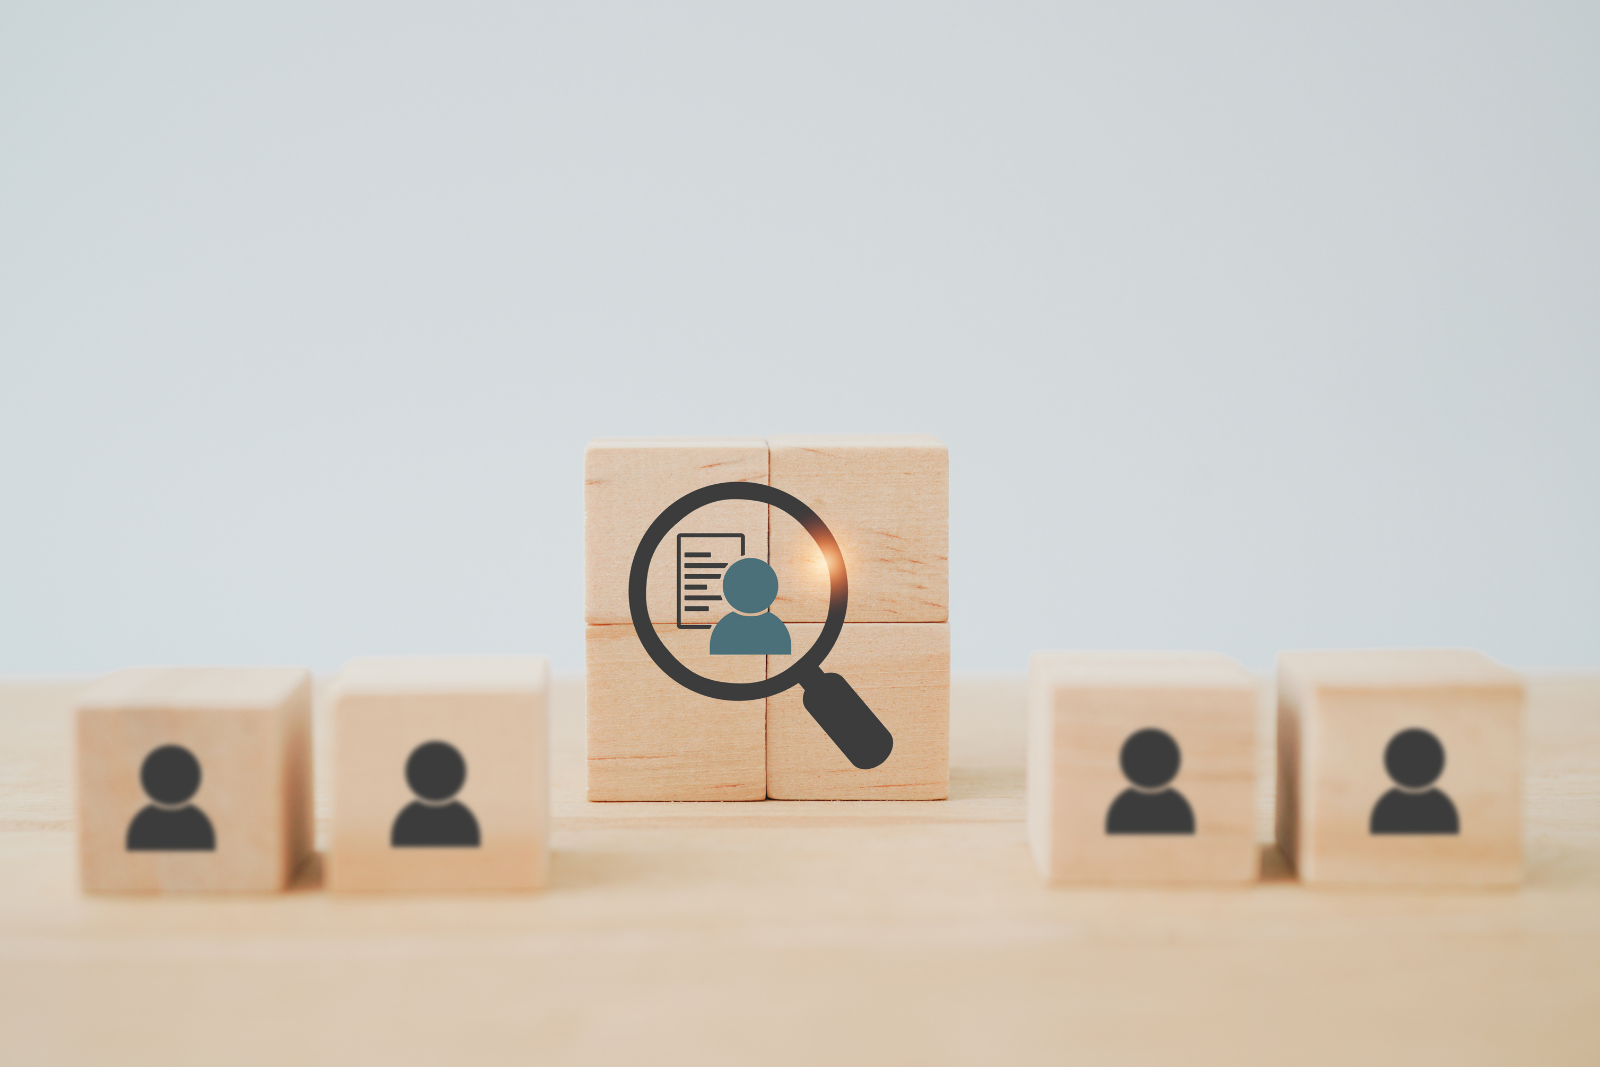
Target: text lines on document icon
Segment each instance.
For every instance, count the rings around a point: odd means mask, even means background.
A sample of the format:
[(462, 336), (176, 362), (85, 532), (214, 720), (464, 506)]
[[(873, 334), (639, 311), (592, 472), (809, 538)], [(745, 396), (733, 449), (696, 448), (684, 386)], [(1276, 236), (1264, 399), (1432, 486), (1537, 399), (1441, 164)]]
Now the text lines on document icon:
[(731, 563), (745, 555), (745, 535), (741, 533), (681, 533), (676, 536), (677, 552), (677, 626), (683, 629), (710, 629), (725, 612), (726, 608), (721, 591), (722, 574)]

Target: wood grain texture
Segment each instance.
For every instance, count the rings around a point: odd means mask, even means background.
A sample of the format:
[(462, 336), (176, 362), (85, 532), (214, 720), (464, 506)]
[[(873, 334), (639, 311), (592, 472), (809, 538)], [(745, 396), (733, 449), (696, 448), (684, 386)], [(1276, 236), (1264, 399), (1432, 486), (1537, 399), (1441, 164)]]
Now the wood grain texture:
[[(802, 500), (819, 515), (838, 541), (849, 578), (849, 622), (944, 622), (948, 620), (948, 450), (932, 435), (835, 435), (775, 435), (768, 438), (772, 484)], [(782, 583), (772, 611), (787, 622), (823, 622), (827, 615), (829, 595), (828, 571), (820, 550), (804, 528), (776, 508), (771, 513), (771, 562)]]
[(332, 1064), (837, 1064), (1087, 1064), (1522, 1065), (1589, 1067), (1600, 1030), (1600, 677), (1535, 678), (1529, 688), (1525, 883), (1510, 890), (1383, 888), (1323, 891), (1288, 880), (1271, 850), (1267, 881), (1245, 887), (1045, 887), (1032, 867), (1023, 830), (1024, 679), (953, 679), (950, 800), (935, 803), (597, 804), (585, 801), (583, 693), (577, 678), (553, 685), (554, 863), (546, 892), (353, 897), (309, 891), (253, 896), (128, 897), (81, 894), (76, 887), (70, 790), (71, 706), (81, 682), (0, 682), (0, 828), (0, 939), (0, 1059), (17, 1064), (231, 1065)]
[[(950, 670), (950, 633), (948, 623), (875, 624), (846, 622), (822, 669), (843, 676), (892, 733), (895, 742), (889, 759), (875, 769), (856, 769), (803, 707), (803, 691), (796, 686), (767, 700), (767, 786), (769, 798), (789, 800), (943, 800), (948, 794)], [(769, 677), (784, 670), (813, 645), (823, 629), (819, 623), (789, 625), (794, 656), (767, 656)]]
[[(76, 716), (77, 780), (80, 864), (84, 889), (100, 891), (269, 891), (283, 888), (311, 851), (311, 675), (298, 668), (151, 668), (121, 671), (87, 688), (79, 698)], [(156, 806), (141, 784), (141, 768), (149, 753), (169, 745), (183, 748), (199, 763), (199, 788), (179, 804)], [(153, 851), (130, 849), (130, 825), (148, 812), (160, 819), (168, 814), (196, 815), (209, 828), (214, 847), (205, 850)]]
[[(745, 801), (765, 799), (765, 701), (728, 701), (697, 695), (668, 677), (646, 654), (632, 625), (586, 626), (587, 735), (588, 799), (595, 801)], [(708, 650), (709, 630), (683, 630), (669, 624), (655, 627), (669, 651), (688, 668), (707, 677), (729, 682), (755, 682), (765, 677), (765, 656), (711, 656)]]
[[(1522, 871), (1521, 827), (1524, 684), (1521, 676), (1473, 650), (1292, 651), (1279, 655), (1279, 797), (1279, 838), (1302, 880), (1315, 883), (1516, 884)], [(1385, 768), (1385, 750), (1392, 737), (1414, 727), (1432, 732), (1444, 746), (1445, 765), (1434, 786), (1448, 797), (1459, 816), (1459, 834), (1373, 834), (1370, 828), (1374, 807), (1395, 785)]]
[[(549, 788), (546, 713), (549, 683), (547, 660), (537, 656), (359, 658), (344, 666), (329, 695), (333, 722), (334, 800), (325, 874), (329, 889), (348, 891), (538, 888), (547, 877)], [(393, 847), (390, 836), (400, 813), (419, 800), (406, 783), (406, 763), (418, 745), (439, 740), (454, 747), (464, 760), (467, 777), (451, 801), (464, 805), (481, 833), (477, 847)]]
[[(630, 623), (627, 584), (631, 562), (643, 534), (663, 509), (691, 490), (721, 482), (768, 483), (768, 451), (763, 437), (649, 437), (645, 438), (599, 438), (589, 442), (584, 456), (585, 622), (592, 624)], [(652, 558), (648, 588), (651, 619), (659, 623), (676, 623), (676, 534), (694, 532), (745, 533), (745, 555), (767, 560), (767, 506), (756, 502), (733, 500), (709, 504), (672, 529), (658, 544)], [(715, 623), (721, 612), (710, 612), (706, 620)]]
[[(1254, 812), (1258, 778), (1257, 729), (1260, 679), (1224, 656), (1208, 653), (1101, 653), (1043, 652), (1033, 655), (1030, 672), (1029, 837), (1038, 871), (1045, 879), (1070, 882), (1244, 882), (1256, 880), (1259, 871)], [(1118, 760), (1127, 738), (1146, 728), (1164, 731), (1177, 743), (1182, 762), (1170, 786), (1192, 808), (1193, 834), (1110, 834), (1106, 828), (1110, 807), (1134, 785), (1124, 776)]]

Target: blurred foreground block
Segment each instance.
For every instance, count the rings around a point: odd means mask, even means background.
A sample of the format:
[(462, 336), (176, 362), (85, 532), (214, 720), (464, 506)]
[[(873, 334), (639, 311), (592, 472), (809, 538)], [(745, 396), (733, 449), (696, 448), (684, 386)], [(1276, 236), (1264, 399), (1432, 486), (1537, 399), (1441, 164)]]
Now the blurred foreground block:
[(548, 662), (539, 656), (369, 657), (345, 665), (330, 695), (334, 734), (334, 805), (327, 880), (330, 889), (348, 891), (488, 889), (528, 889), (543, 886), (547, 878), (549, 785), (547, 724)]
[(270, 891), (283, 889), (311, 850), (310, 672), (295, 668), (152, 668), (121, 671), (89, 687), (80, 697), (76, 714), (78, 813), (82, 885), (92, 891)]
[(1208, 653), (1039, 653), (1031, 661), (1028, 754), (1028, 831), (1039, 874), (1051, 881), (1106, 882), (1246, 882), (1259, 876), (1259, 853), (1253, 836), (1258, 679), (1226, 656)]
[(1521, 813), (1524, 683), (1520, 675), (1473, 650), (1289, 651), (1278, 656), (1278, 840), (1303, 881), (1314, 883), (1413, 883), (1505, 885), (1521, 881)]

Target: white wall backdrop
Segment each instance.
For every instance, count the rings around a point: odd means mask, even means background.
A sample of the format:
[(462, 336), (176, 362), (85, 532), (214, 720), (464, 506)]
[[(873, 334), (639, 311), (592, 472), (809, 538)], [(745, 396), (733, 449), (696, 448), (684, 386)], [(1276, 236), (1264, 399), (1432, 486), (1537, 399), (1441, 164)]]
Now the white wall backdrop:
[(1594, 3), (690, 3), (8, 3), (0, 7), (0, 672), (79, 672), (150, 662), (297, 662), (324, 668), (373, 652), (546, 651), (564, 672), (581, 669), (581, 453), (597, 434), (933, 431), (952, 449), (952, 596), (957, 670), (1020, 671), (1039, 647), (1214, 647), (1261, 668), (1284, 646), (1474, 644), (1518, 666), (1600, 666), (1600, 12)]

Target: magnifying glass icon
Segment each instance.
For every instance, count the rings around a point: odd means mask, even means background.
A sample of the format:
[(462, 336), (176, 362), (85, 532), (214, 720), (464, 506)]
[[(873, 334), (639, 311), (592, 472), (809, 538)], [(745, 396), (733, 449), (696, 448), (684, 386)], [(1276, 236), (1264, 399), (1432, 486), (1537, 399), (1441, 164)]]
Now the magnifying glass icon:
[[(860, 770), (879, 766), (892, 754), (892, 734), (840, 674), (823, 672), (820, 665), (840, 637), (848, 603), (847, 573), (837, 541), (817, 514), (794, 496), (765, 484), (729, 481), (693, 490), (667, 507), (646, 530), (633, 557), (628, 584), (630, 615), (641, 644), (657, 666), (677, 683), (703, 696), (730, 701), (761, 699), (781, 693), (798, 684), (803, 688), (803, 706), (851, 763)], [(689, 669), (671, 653), (656, 632), (648, 611), (647, 583), (650, 564), (656, 548), (671, 529), (696, 510), (722, 500), (750, 500), (778, 508), (800, 523), (821, 549), (828, 566), (830, 590), (828, 613), (819, 638), (794, 664), (773, 677), (754, 682), (728, 682), (707, 678)]]

